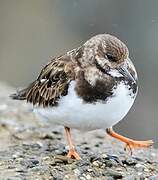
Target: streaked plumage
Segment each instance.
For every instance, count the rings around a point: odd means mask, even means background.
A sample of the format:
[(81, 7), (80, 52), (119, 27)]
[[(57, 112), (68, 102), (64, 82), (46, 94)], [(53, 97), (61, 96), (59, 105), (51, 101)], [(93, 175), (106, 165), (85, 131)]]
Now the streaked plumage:
[[(69, 135), (69, 128), (75, 128), (83, 130), (105, 129), (112, 126), (122, 119), (129, 111), (135, 99), (137, 92), (137, 74), (133, 64), (129, 58), (129, 54), (128, 49), (125, 44), (115, 37), (108, 34), (102, 34), (93, 37), (77, 49), (72, 50), (61, 56), (52, 59), (42, 70), (37, 79), (26, 88), (12, 95), (12, 99), (26, 100), (34, 105), (36, 114), (41, 118), (66, 127), (67, 137), (71, 145), (71, 139)], [(73, 154), (76, 159), (78, 156)]]

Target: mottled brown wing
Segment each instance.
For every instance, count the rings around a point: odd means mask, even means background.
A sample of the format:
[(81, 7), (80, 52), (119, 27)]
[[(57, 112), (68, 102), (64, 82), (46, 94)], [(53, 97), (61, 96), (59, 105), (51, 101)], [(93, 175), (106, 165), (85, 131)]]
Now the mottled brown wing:
[(73, 74), (72, 71), (73, 70), (71, 61), (60, 58), (55, 58), (57, 59), (54, 59), (43, 68), (39, 76), (36, 81), (35, 81), (27, 88), (26, 99), (26, 100), (34, 105), (37, 105), (45, 107), (50, 106), (54, 106), (58, 104), (58, 99), (59, 101), (60, 97), (67, 95), (69, 83), (73, 79), (72, 74)]

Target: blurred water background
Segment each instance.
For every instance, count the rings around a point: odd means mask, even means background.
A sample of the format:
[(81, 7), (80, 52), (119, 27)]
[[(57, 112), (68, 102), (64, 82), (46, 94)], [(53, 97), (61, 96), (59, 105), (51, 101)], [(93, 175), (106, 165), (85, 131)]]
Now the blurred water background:
[(36, 78), (42, 66), (49, 60), (49, 56), (54, 56), (62, 54), (76, 47), (94, 35), (101, 33), (109, 33), (118, 37), (128, 45), (130, 52), (130, 56), (136, 67), (139, 77), (139, 93), (136, 102), (127, 117), (114, 127), (123, 134), (138, 139), (158, 139), (158, 74), (158, 0), (147, 0), (80, 0), (67, 0), (69, 1), (58, 0), (0, 0), (0, 81), (4, 81), (16, 87), (23, 87)]

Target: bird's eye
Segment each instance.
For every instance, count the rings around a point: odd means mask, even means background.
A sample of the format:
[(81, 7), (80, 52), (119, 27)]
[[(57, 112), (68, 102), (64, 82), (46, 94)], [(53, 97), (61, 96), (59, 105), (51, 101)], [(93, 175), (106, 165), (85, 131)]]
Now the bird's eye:
[(116, 61), (116, 57), (109, 53), (107, 53), (106, 56), (109, 60), (115, 62)]

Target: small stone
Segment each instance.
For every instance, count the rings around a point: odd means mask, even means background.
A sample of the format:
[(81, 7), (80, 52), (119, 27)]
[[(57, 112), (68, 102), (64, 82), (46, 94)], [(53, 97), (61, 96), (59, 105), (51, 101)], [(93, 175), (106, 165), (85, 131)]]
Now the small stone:
[(105, 168), (105, 164), (102, 164), (101, 167), (102, 169)]
[(102, 166), (102, 163), (98, 161), (94, 161), (92, 164), (94, 165), (92, 166), (99, 167), (100, 167), (101, 164)]
[(107, 154), (103, 154), (102, 153), (101, 158), (106, 159), (108, 158), (108, 155)]
[(9, 164), (8, 169), (14, 169), (16, 167), (12, 165), (10, 165)]
[(107, 174), (108, 174), (114, 178), (122, 178), (123, 176), (121, 173), (111, 169), (107, 169)]
[(54, 153), (60, 155), (63, 154), (63, 151), (59, 149), (57, 149), (53, 152), (56, 152)]
[(137, 163), (137, 161), (136, 160), (132, 158), (130, 158), (123, 160), (122, 163), (127, 165), (130, 166), (138, 164)]
[(141, 176), (143, 173), (144, 172), (138, 172), (138, 176)]
[(46, 161), (50, 159), (50, 157), (48, 156), (46, 156), (41, 159), (45, 161)]
[(23, 169), (19, 169), (17, 167), (15, 171), (19, 173), (26, 173), (27, 171)]
[(86, 180), (86, 178), (82, 176), (78, 179), (82, 180)]
[(43, 139), (49, 139), (54, 140), (54, 136), (52, 134), (44, 133), (40, 135), (40, 138)]
[(85, 149), (83, 150), (89, 150), (91, 148), (87, 146), (83, 148)]
[(89, 172), (93, 172), (93, 169), (89, 168), (86, 170)]
[(65, 175), (63, 179), (63, 180), (67, 180), (71, 178), (67, 175)]
[(43, 143), (41, 142), (36, 142), (34, 145), (34, 147), (40, 148), (43, 147)]
[(55, 131), (52, 131), (52, 133), (56, 135), (60, 135), (62, 133), (58, 131), (53, 130)]
[(100, 146), (98, 142), (97, 144), (96, 142), (95, 147), (99, 147)]
[(107, 180), (114, 180), (114, 178), (112, 177), (107, 177)]
[(118, 168), (115, 169), (118, 171), (122, 171), (122, 169), (118, 167)]
[(35, 159), (34, 159), (30, 161), (33, 162), (31, 163), (35, 165), (39, 164), (39, 161)]
[(137, 168), (142, 167), (142, 164), (136, 164), (135, 167)]
[(144, 168), (144, 172), (149, 172), (151, 171), (147, 168)]
[(74, 162), (74, 160), (65, 156), (61, 155), (57, 155), (54, 157), (54, 161), (57, 163), (65, 163), (72, 164), (70, 163)]
[(115, 165), (116, 162), (114, 161), (108, 160), (104, 160), (104, 165), (107, 167), (113, 167), (111, 166)]
[(75, 175), (79, 176), (81, 173), (78, 169), (75, 169), (73, 170)]
[(136, 164), (135, 167), (138, 171), (143, 171), (144, 170), (144, 166), (141, 164)]
[(31, 170), (35, 172), (37, 172), (41, 171), (41, 167), (37, 166), (34, 166), (34, 168), (33, 166)]
[[(138, 179), (138, 177), (134, 175), (130, 175), (125, 179), (128, 180), (140, 180), (140, 176)], [(143, 180), (144, 180), (144, 179), (143, 178)]]
[(100, 134), (98, 134), (97, 133), (96, 138), (100, 139), (104, 139), (106, 137)]
[(89, 174), (85, 176), (87, 180), (90, 180), (92, 178)]
[(15, 159), (19, 157), (21, 155), (20, 152), (18, 152), (14, 154), (11, 156)]
[(151, 176), (150, 175), (149, 180), (158, 180), (158, 175), (153, 175), (155, 176)]

